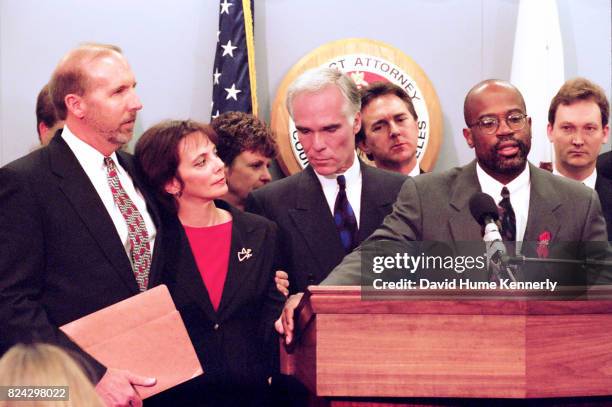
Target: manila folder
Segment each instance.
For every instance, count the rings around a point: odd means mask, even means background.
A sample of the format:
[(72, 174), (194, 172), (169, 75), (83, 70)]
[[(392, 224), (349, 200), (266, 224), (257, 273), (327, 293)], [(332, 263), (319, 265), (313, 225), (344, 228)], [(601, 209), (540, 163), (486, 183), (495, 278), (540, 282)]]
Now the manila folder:
[(175, 386), (202, 374), (203, 371), (182, 320), (165, 285), (160, 285), (62, 326), (59, 328), (84, 350), (107, 367), (127, 370), (139, 375), (157, 378), (157, 384), (151, 387), (135, 386), (143, 399)]

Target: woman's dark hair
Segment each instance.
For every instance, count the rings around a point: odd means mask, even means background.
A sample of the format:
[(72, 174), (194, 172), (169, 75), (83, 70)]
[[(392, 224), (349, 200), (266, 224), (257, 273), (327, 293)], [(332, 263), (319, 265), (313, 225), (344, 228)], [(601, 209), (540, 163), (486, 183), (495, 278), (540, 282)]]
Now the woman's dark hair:
[(156, 194), (159, 200), (167, 210), (175, 213), (177, 209), (175, 198), (165, 190), (166, 184), (176, 177), (183, 189), (183, 183), (177, 171), (180, 161), (178, 148), (179, 144), (187, 135), (197, 132), (201, 133), (210, 139), (214, 144), (217, 140), (216, 132), (209, 125), (190, 120), (167, 120), (154, 125), (143, 134), (138, 141), (135, 148), (135, 156), (137, 167), (144, 177), (145, 181)]

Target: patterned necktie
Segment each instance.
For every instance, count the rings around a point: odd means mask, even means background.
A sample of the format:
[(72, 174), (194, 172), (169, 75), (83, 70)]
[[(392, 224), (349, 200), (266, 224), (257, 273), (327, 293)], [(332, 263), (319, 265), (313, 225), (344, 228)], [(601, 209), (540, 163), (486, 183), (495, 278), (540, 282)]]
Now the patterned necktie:
[(341, 175), (337, 177), (339, 188), (334, 207), (334, 220), (340, 236), (341, 241), (346, 253), (350, 252), (356, 247), (357, 223), (354, 211), (347, 198), (346, 191), (346, 181), (344, 175)]
[(501, 234), (504, 241), (509, 241), (513, 242), (516, 241), (516, 220), (515, 213), (511, 204), (510, 199), (510, 194), (508, 188), (504, 186), (501, 192), (502, 200), (498, 203), (499, 214), (501, 222), (502, 228)]
[(134, 274), (140, 291), (145, 291), (148, 285), (149, 272), (151, 261), (151, 254), (148, 234), (143, 217), (133, 202), (123, 188), (119, 180), (116, 165), (110, 156), (103, 159), (107, 169), (107, 180), (113, 196), (114, 201), (124, 218), (128, 227), (128, 236), (130, 243), (130, 255)]

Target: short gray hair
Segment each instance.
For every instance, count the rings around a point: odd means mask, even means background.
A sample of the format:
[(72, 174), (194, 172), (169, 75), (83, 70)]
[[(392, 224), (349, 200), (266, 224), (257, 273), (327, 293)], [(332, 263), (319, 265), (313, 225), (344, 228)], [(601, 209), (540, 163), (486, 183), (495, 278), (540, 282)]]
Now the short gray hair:
[(292, 103), (296, 96), (302, 93), (309, 92), (317, 92), (329, 86), (337, 86), (345, 100), (344, 112), (348, 119), (352, 118), (355, 114), (361, 110), (361, 99), (359, 91), (354, 81), (346, 74), (339, 71), (339, 70), (327, 67), (321, 67), (308, 70), (301, 74), (288, 88), (286, 100), (286, 106), (290, 116), (293, 120), (293, 112)]

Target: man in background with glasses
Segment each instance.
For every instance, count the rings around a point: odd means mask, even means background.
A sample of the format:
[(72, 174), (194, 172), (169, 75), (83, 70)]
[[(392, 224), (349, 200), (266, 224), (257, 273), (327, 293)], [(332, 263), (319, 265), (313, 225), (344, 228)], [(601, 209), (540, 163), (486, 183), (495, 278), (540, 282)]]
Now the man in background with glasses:
[(554, 146), (555, 156), (552, 170), (554, 174), (569, 178), (581, 182), (588, 187), (597, 191), (607, 225), (608, 237), (612, 236), (612, 179), (604, 177), (597, 171), (596, 166), (601, 146), (607, 142), (609, 135), (609, 103), (603, 90), (596, 84), (584, 78), (573, 78), (564, 84), (552, 100), (549, 108), (547, 133), (549, 139)]

